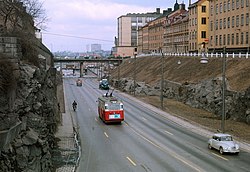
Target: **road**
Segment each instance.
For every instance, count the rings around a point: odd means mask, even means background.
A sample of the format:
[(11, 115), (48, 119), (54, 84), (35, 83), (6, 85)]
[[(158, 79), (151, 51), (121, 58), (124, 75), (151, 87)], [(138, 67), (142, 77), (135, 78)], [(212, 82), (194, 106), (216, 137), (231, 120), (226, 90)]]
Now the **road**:
[(239, 155), (230, 155), (232, 154), (221, 155), (215, 150), (208, 150), (207, 143), (208, 138), (202, 136), (188, 130), (180, 124), (169, 120), (163, 115), (159, 114), (144, 106), (130, 99), (129, 96), (124, 96), (115, 90), (113, 95), (121, 98), (124, 102), (125, 116), (125, 120), (121, 125), (115, 124), (106, 125), (98, 118), (97, 107), (97, 98), (107, 92), (98, 88), (98, 81), (94, 78), (87, 78), (83, 79), (83, 87), (77, 87), (75, 83), (76, 78), (64, 78), (64, 89), (68, 104), (67, 108), (72, 106), (69, 104), (75, 100), (78, 102), (78, 107), (76, 112), (72, 112), (76, 119), (78, 124), (79, 133), (81, 141), (82, 153), (78, 169), (81, 172), (172, 172), (176, 171), (191, 172), (198, 171), (221, 172), (250, 171), (250, 153), (241, 151)]

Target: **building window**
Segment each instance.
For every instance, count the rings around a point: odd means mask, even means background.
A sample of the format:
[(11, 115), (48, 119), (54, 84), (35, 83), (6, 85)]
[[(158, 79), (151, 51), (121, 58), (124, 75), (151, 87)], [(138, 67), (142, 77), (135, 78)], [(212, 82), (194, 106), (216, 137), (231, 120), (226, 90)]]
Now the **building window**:
[(224, 33), (223, 38), (223, 45), (226, 45), (226, 35)]
[(206, 25), (206, 18), (204, 17), (202, 17), (201, 24)]
[(216, 35), (215, 44), (217, 47), (218, 45), (218, 35)]
[(227, 24), (228, 28), (230, 28), (230, 17), (228, 17)]
[(222, 19), (220, 19), (220, 29), (222, 29)]
[(232, 10), (234, 10), (235, 6), (234, 0), (232, 0)]
[(201, 31), (201, 38), (206, 38), (206, 31)]
[(249, 23), (249, 13), (246, 13), (246, 24), (248, 27)]
[(245, 33), (241, 32), (241, 45), (244, 44), (244, 34)]
[(218, 13), (218, 4), (216, 4), (216, 10), (215, 11), (217, 15)]
[(246, 0), (241, 0), (241, 8), (244, 8), (244, 1)]
[(223, 28), (226, 29), (226, 18), (224, 18), (223, 21)]
[(211, 4), (210, 11), (211, 9), (210, 15), (213, 16), (214, 11), (213, 10), (213, 6)]
[(228, 0), (228, 7), (227, 8), (229, 12), (230, 10), (230, 0)]
[(239, 33), (236, 33), (236, 45), (240, 44), (239, 43)]
[(244, 26), (244, 14), (241, 14), (241, 26)]
[(206, 13), (206, 6), (202, 6), (202, 13)]
[(240, 26), (239, 25), (239, 15), (237, 15), (236, 18), (236, 27)]
[(218, 30), (218, 20), (216, 20), (215, 26), (215, 30)]
[(222, 3), (220, 3), (220, 13), (222, 13)]
[(231, 44), (234, 45), (234, 34), (232, 34), (232, 37)]
[(232, 16), (232, 28), (234, 28), (234, 16)]
[(239, 0), (236, 0), (236, 9), (240, 8), (239, 7)]
[(247, 46), (249, 43), (249, 38), (248, 40), (249, 36), (249, 34), (250, 33), (246, 32), (246, 37), (245, 35), (246, 41)]
[(246, 0), (246, 7), (250, 6), (249, 5), (249, 0)]
[(211, 21), (210, 24), (210, 31), (213, 31), (213, 21)]
[(219, 44), (221, 47), (222, 43), (222, 35), (220, 35), (219, 38)]
[(225, 0), (223, 7), (224, 12), (226, 12), (227, 8), (227, 5)]
[(228, 34), (227, 37), (227, 45), (230, 45), (230, 34)]
[(214, 42), (213, 37), (212, 35), (210, 38), (210, 44), (212, 47), (213, 44), (213, 40)]

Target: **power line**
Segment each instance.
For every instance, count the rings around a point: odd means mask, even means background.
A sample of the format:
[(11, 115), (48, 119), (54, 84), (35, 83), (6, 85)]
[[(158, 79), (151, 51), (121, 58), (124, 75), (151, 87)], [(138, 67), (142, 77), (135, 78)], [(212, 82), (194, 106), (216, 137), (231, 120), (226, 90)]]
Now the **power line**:
[(78, 36), (72, 35), (61, 34), (53, 33), (46, 32), (42, 32), (42, 34), (53, 35), (63, 37), (68, 37), (81, 39), (94, 40), (106, 42), (112, 42), (113, 44), (114, 41), (107, 40), (103, 39), (91, 38)]

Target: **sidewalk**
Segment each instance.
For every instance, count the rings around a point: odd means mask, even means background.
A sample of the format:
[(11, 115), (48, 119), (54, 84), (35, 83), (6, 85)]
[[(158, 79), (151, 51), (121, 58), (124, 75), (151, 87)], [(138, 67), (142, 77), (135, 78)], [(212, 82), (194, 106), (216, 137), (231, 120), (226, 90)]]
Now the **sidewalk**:
[(63, 113), (62, 116), (62, 125), (58, 126), (58, 130), (55, 136), (61, 140), (58, 142), (59, 150), (61, 157), (58, 157), (57, 161), (59, 161), (60, 167), (56, 169), (56, 172), (75, 172), (76, 168), (77, 161), (78, 157), (78, 146), (77, 148), (74, 132), (73, 127), (73, 123), (71, 115), (73, 115), (69, 112), (68, 114), (66, 110), (66, 113)]

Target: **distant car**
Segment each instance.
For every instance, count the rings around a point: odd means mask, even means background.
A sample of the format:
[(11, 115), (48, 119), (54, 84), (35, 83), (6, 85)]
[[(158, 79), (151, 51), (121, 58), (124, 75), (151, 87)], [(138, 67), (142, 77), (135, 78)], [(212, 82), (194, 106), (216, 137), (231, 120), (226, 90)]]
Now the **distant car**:
[(77, 79), (76, 84), (78, 86), (82, 86), (82, 80), (81, 79)]
[(239, 146), (233, 139), (231, 135), (222, 133), (217, 133), (213, 135), (211, 139), (208, 140), (208, 148), (210, 149), (214, 149), (219, 150), (220, 154), (227, 153), (233, 153), (238, 154), (240, 151)]
[(102, 79), (99, 84), (99, 88), (102, 89), (108, 90), (109, 88), (109, 84), (107, 79)]

